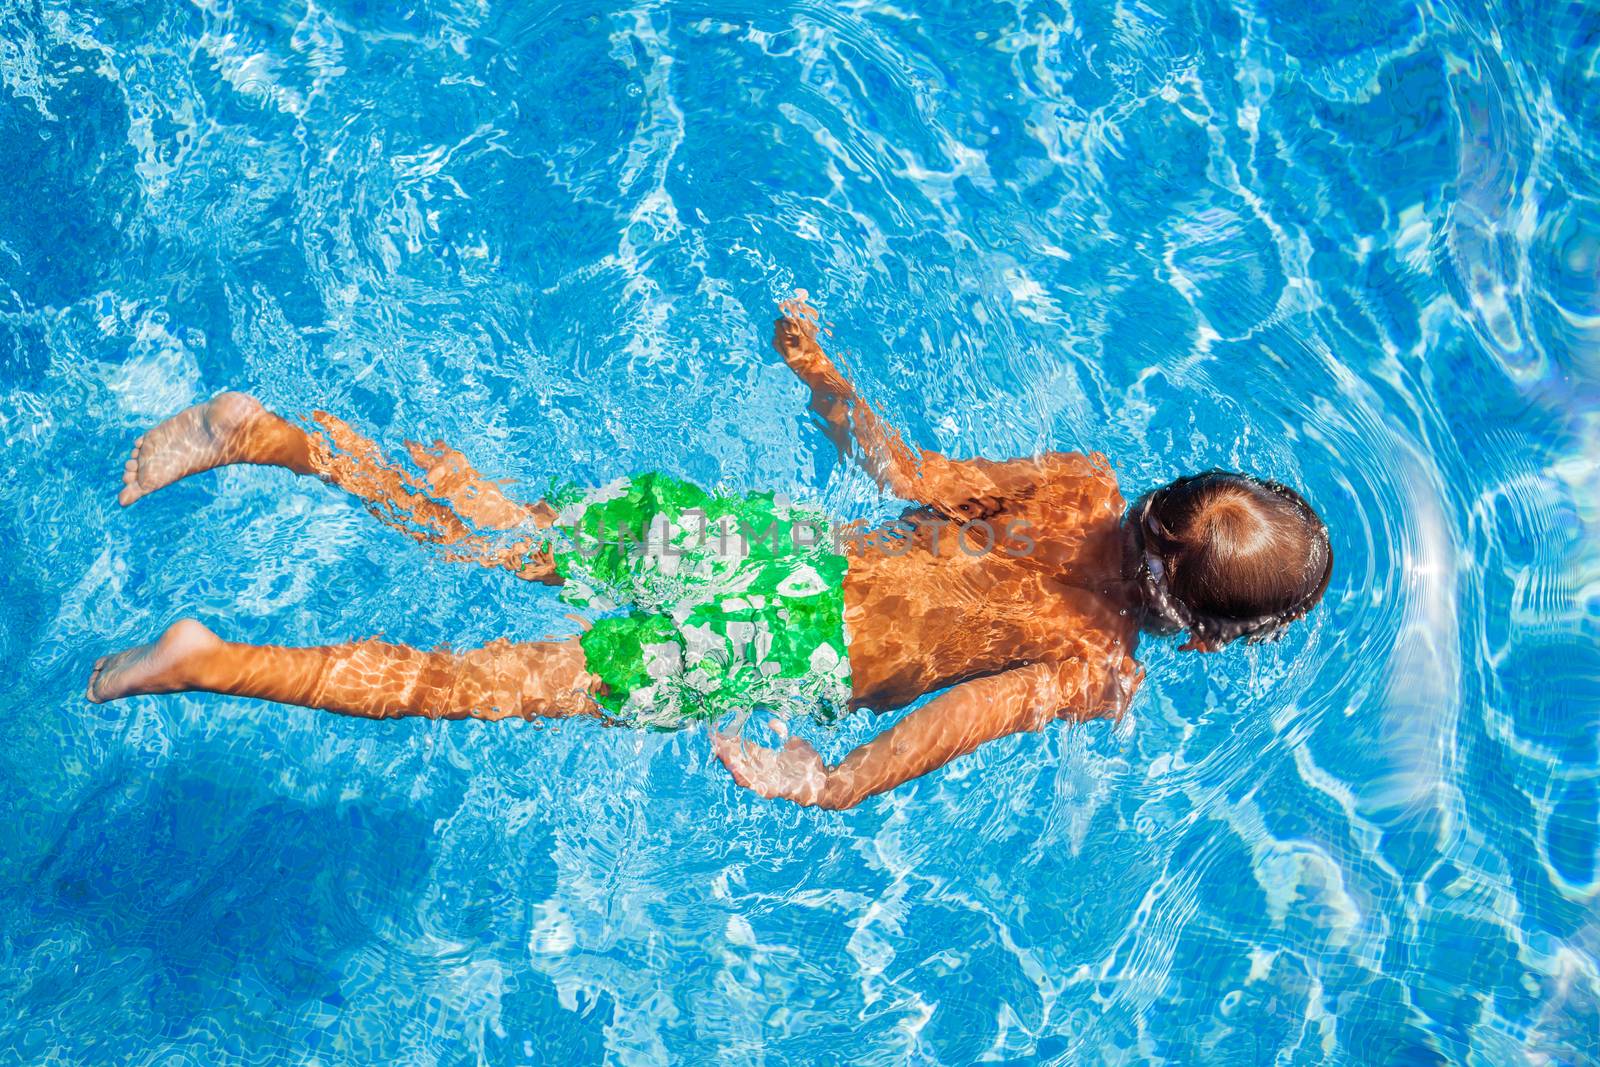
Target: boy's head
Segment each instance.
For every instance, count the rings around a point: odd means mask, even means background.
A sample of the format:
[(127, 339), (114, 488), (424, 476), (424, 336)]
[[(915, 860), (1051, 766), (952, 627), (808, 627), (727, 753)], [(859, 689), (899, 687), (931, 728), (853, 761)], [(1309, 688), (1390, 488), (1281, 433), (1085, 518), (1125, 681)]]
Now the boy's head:
[(1125, 569), (1141, 590), (1147, 629), (1161, 633), (1190, 632), (1185, 648), (1214, 652), (1239, 637), (1259, 642), (1277, 637), (1283, 625), (1304, 615), (1321, 598), (1330, 580), (1333, 559), (1326, 528), (1309, 503), (1288, 487), (1239, 474), (1214, 470), (1177, 480), (1136, 500), (1125, 517)]

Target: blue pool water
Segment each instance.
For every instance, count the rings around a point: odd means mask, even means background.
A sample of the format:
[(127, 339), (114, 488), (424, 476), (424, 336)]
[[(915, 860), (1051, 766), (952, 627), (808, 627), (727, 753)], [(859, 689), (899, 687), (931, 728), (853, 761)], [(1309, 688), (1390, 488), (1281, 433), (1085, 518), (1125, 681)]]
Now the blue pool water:
[[(6, 475), (0, 483), (0, 1063), (533, 1063), (1596, 1064), (1600, 1054), (1600, 13), (1564, 0), (905, 3), (454, 3), (448, 2), (0, 2), (0, 424)], [(731, 783), (700, 734), (411, 721), (378, 724), (239, 700), (189, 695), (91, 707), (80, 696), (91, 660), (192, 613), (233, 639), (310, 644), (378, 634), (426, 646), (571, 631), (549, 593), (426, 553), (321, 484), (254, 467), (201, 477), (120, 511), (113, 496), (131, 439), (152, 421), (229, 386), (291, 414), (329, 409), (387, 444), (443, 438), (523, 489), (661, 467), (707, 483), (790, 489), (853, 517), (889, 511), (809, 424), (801, 388), (766, 345), (776, 300), (809, 289), (863, 392), (920, 443), (962, 455), (1100, 448), (1133, 491), (1212, 464), (1247, 469), (1299, 485), (1328, 517), (1339, 563), (1324, 607), (1282, 643), (1203, 658), (1149, 643), (1146, 686), (1125, 721), (1013, 738), (846, 814), (762, 801)], [(816, 740), (834, 758), (881, 726), (865, 715)]]

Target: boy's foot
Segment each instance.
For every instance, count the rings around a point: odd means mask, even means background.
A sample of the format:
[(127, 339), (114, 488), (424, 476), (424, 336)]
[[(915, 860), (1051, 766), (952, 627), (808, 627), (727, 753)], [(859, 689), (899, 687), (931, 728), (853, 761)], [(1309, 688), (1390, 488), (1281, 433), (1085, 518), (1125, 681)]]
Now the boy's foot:
[(221, 639), (196, 619), (182, 619), (170, 626), (156, 642), (138, 646), (97, 660), (87, 686), (86, 696), (89, 701), (99, 703), (134, 695), (182, 691), (190, 686), (189, 668), (197, 657), (223, 645)]
[(123, 474), (124, 487), (117, 498), (125, 507), (146, 495), (190, 475), (243, 459), (246, 431), (265, 411), (253, 397), (237, 392), (224, 392), (207, 402), (194, 405), (157, 425), (138, 438)]

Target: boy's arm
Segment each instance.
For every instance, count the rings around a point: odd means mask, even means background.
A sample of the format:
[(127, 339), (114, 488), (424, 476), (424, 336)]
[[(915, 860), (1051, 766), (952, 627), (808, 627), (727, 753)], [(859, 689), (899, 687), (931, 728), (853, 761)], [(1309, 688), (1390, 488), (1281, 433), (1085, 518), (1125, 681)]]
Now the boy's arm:
[(740, 784), (767, 797), (781, 797), (802, 804), (842, 810), (940, 767), (991, 740), (1018, 732), (1037, 730), (1059, 715), (1092, 715), (1085, 691), (1090, 688), (1083, 665), (1039, 663), (963, 683), (943, 693), (829, 769), (810, 745), (796, 737), (778, 751), (752, 745), (729, 735), (712, 732), (713, 749)]
[(853, 455), (884, 490), (899, 498), (924, 504), (952, 516), (984, 511), (985, 497), (993, 494), (996, 488), (989, 479), (978, 476), (973, 465), (952, 460), (938, 453), (911, 448), (863, 399), (817, 342), (815, 324), (797, 314), (789, 314), (776, 320), (773, 344), (790, 368), (811, 388), (811, 408), (821, 417), (826, 433), (843, 455)]

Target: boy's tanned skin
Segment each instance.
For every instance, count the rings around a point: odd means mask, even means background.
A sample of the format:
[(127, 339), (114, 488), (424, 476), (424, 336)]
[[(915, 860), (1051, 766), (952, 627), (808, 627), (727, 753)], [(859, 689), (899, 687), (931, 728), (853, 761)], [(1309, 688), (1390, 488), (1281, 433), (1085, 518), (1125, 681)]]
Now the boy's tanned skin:
[[(897, 529), (845, 542), (849, 563), (843, 586), (853, 708), (894, 709), (936, 692), (940, 694), (831, 768), (798, 738), (773, 751), (713, 732), (714, 749), (739, 782), (766, 796), (846, 809), (1005, 735), (1039, 729), (1051, 721), (1121, 714), (1140, 680), (1133, 658), (1139, 618), (1123, 571), (1122, 496), (1105, 458), (1064, 452), (1011, 461), (961, 460), (911, 448), (869, 408), (818, 343), (810, 309), (795, 305), (778, 321), (773, 345), (812, 392), (811, 406), (840, 450), (853, 455), (887, 492), (914, 505)], [(371, 640), (311, 649), (226, 643), (195, 620), (182, 620), (155, 642), (100, 659), (88, 684), (88, 698), (98, 702), (139, 694), (203, 690), (378, 718), (412, 715), (449, 718), (599, 715), (593, 678), (576, 639), (521, 643), (500, 640), (472, 652), (424, 651)], [(380, 518), (463, 559), (554, 585), (562, 580), (528, 540), (507, 548), (480, 531), (551, 526), (557, 513), (549, 504), (514, 502), (449, 447), (407, 445), (423, 476), (412, 476), (340, 421), (318, 412), (319, 433), (308, 434), (242, 394), (226, 393), (169, 419), (139, 439), (124, 474), (123, 505), (192, 474), (232, 463), (267, 464), (323, 479), (356, 494)]]

